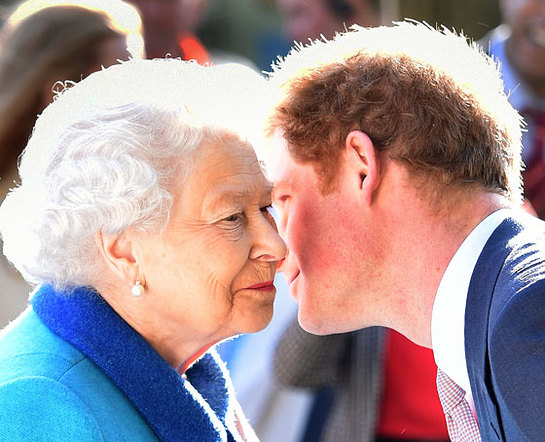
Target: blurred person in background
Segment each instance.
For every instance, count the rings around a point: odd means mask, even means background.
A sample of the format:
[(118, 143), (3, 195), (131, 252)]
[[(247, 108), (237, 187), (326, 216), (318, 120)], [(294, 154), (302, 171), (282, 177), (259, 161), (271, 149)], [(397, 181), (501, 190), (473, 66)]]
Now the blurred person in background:
[(485, 36), (480, 42), (484, 49), (499, 62), (505, 87), (505, 91), (511, 103), (523, 116), (527, 124), (527, 131), (523, 132), (523, 160), (526, 165), (523, 175), (526, 199), (531, 203), (530, 212), (532, 208), (541, 219), (545, 219), (545, 2), (538, 0), (499, 0), (503, 23)]
[(436, 388), (437, 368), (431, 350), (414, 344), (398, 332), (380, 327), (372, 327), (348, 333), (317, 336), (304, 331), (295, 318), (283, 334), (277, 345), (274, 361), (274, 371), (281, 384), (317, 392), (302, 438), (303, 442), (320, 441), (358, 442), (365, 441), (448, 441), (448, 432)]
[(201, 64), (219, 64), (235, 62), (255, 69), (255, 65), (245, 57), (235, 53), (208, 48), (202, 43), (196, 34), (196, 30), (208, 11), (209, 4), (207, 0), (128, 0), (136, 6), (140, 12), (143, 23), (143, 30), (147, 58), (159, 58), (168, 57), (179, 58), (183, 60), (194, 60)]
[[(332, 442), (336, 441), (351, 442), (386, 440), (444, 441), (449, 438), (436, 387), (437, 370), (432, 350), (417, 345), (395, 331), (379, 327), (374, 327), (353, 332), (326, 336), (316, 336), (303, 330), (295, 316), (279, 340), (274, 359), (274, 371), (281, 384), (317, 392), (301, 441), (306, 442)], [(276, 0), (283, 17), (285, 33), (296, 41), (304, 43), (324, 37), (329, 39), (354, 23), (364, 26), (380, 25), (379, 2), (368, 0)]]
[(162, 58), (168, 56), (185, 60), (195, 59), (200, 65), (210, 62), (210, 55), (193, 31), (197, 26), (207, 4), (207, 0), (128, 0), (139, 9), (143, 22), (143, 28), (146, 53), (148, 58)]
[(207, 67), (176, 59), (130, 60), (99, 71), (67, 89), (40, 115), (20, 162), (21, 185), (10, 192), (0, 208), (0, 231), (4, 239), (4, 252), (29, 282), (39, 286), (31, 298), (31, 306), (0, 333), (0, 437), (12, 441), (35, 440), (128, 441), (256, 441), (236, 400), (227, 370), (212, 347), (230, 336), (262, 330), (271, 320), (275, 295), (274, 279), (277, 265), (287, 253), (270, 213), (271, 189), (263, 174), (253, 149), (265, 79), (247, 67), (234, 64)]
[(276, 0), (278, 8), (283, 18), (283, 26), (286, 37), (297, 42), (306, 43), (309, 39), (313, 40), (318, 39), (322, 36), (329, 39), (333, 37), (335, 33), (343, 30), (353, 24), (358, 24), (362, 26), (375, 26), (380, 24), (379, 0)]
[[(4, 23), (0, 36), (0, 190), (2, 200), (9, 188), (18, 183), (17, 160), (28, 140), (37, 117), (53, 99), (55, 86), (58, 81), (77, 82), (94, 71), (131, 57), (141, 57), (143, 53), (143, 40), (140, 32), (141, 22), (138, 13), (134, 7), (119, 0), (78, 0), (72, 1), (50, 0), (31, 0), (20, 3)], [(2, 255), (0, 259), (0, 328), (25, 308), (30, 287)]]

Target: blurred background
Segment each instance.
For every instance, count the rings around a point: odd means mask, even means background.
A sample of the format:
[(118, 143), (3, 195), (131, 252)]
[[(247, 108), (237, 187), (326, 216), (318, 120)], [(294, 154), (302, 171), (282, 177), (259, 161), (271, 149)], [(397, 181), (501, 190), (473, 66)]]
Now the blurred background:
[[(197, 33), (206, 46), (240, 54), (251, 60), (261, 69), (268, 70), (271, 60), (275, 59), (277, 54), (288, 50), (290, 42), (282, 34), (282, 17), (278, 10), (276, 0), (211, 0), (209, 4), (209, 8), (198, 29)], [(468, 36), (477, 40), (500, 23), (500, 15), (497, 0), (380, 0), (379, 5), (382, 24), (404, 18), (411, 18), (431, 24), (443, 24), (450, 28), (461, 30)]]
[[(288, 50), (290, 42), (282, 33), (282, 17), (278, 9), (276, 0), (208, 0), (206, 10), (203, 14), (196, 30), (197, 34), (206, 47), (234, 54), (238, 54), (250, 60), (260, 69), (268, 70), (271, 61)], [(500, 23), (498, 0), (440, 0), (378, 0), (381, 13), (381, 22), (385, 23), (404, 18), (411, 18), (431, 24), (443, 24), (450, 28), (461, 30), (471, 38), (478, 39)], [(17, 3), (13, 0), (0, 0), (0, 13), (7, 14), (10, 6)]]

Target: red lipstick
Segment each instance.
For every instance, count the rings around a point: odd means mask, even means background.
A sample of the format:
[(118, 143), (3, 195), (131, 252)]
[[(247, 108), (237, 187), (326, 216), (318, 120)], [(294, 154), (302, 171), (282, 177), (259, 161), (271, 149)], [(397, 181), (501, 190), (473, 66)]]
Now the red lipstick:
[(270, 290), (275, 287), (274, 286), (272, 279), (271, 281), (266, 281), (252, 285), (253, 286), (246, 287), (246, 289), (257, 290), (264, 290), (262, 291), (269, 290)]

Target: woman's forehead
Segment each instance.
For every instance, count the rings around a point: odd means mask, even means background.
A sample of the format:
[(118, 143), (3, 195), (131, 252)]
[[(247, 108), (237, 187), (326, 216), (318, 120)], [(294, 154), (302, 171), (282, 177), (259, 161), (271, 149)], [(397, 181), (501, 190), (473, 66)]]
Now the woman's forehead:
[(191, 199), (195, 205), (199, 205), (204, 209), (215, 210), (216, 207), (228, 205), (239, 205), (269, 197), (271, 190), (271, 185), (264, 176), (252, 147), (248, 144), (238, 143), (231, 145), (224, 143), (212, 144), (214, 145), (203, 146), (192, 172), (182, 185), (183, 199)]

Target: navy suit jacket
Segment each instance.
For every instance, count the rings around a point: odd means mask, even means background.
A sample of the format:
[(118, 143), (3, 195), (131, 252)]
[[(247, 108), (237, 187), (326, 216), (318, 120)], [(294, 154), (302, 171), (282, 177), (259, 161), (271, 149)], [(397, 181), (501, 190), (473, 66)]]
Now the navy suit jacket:
[(493, 233), (484, 248), (475, 267), (469, 287), (465, 318), (465, 341), (466, 359), (471, 387), (483, 441), (505, 440), (510, 441), (539, 441), (545, 438), (545, 222), (525, 214), (512, 213)]

